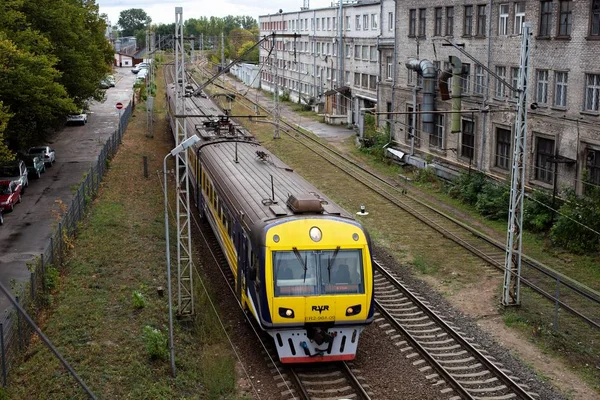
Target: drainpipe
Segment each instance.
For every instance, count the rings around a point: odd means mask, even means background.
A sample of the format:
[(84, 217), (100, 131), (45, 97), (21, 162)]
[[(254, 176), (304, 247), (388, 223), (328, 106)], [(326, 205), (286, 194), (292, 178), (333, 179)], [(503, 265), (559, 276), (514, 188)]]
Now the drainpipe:
[[(434, 131), (434, 103), (436, 71), (434, 64), (430, 61), (425, 59), (421, 60), (417, 59), (410, 59), (404, 64), (407, 68), (415, 71), (423, 76), (423, 100), (422, 111), (423, 131), (427, 134), (432, 134)], [(413, 101), (415, 101), (414, 109), (416, 109), (416, 84), (415, 86), (415, 92), (413, 95)], [(411, 156), (412, 154), (412, 141), (411, 139)], [(414, 124), (416, 127), (416, 120), (414, 120)]]
[[(483, 113), (482, 122), (482, 138), (480, 163), (479, 168), (483, 169), (485, 165), (485, 160), (487, 141), (487, 134), (486, 130), (487, 126), (487, 113)], [(490, 21), (488, 24), (487, 35), (488, 39), (487, 48), (487, 69), (489, 70), (491, 66), (492, 49), (491, 42), (491, 28), (492, 24), (493, 4), (493, 0), (489, 0), (489, 6), (488, 8), (490, 17)], [(485, 108), (488, 102), (489, 97), (490, 83), (490, 75), (491, 74), (487, 73), (486, 84), (486, 92), (482, 108)]]
[[(391, 104), (392, 112), (395, 112), (395, 89), (396, 91), (397, 65), (398, 65), (397, 56), (398, 52), (394, 49), (392, 77), (392, 87)], [(398, 43), (398, 31), (396, 26), (397, 6), (397, 1), (399, 0), (394, 0), (394, 43)], [(390, 130), (390, 134), (389, 143), (393, 142), (393, 138), (395, 130), (395, 114), (392, 114), (392, 121)]]

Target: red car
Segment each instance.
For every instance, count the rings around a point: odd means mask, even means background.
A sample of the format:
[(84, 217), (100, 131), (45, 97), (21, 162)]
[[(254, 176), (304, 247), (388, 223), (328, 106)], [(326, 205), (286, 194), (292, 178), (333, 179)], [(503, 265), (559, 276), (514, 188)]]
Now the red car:
[(5, 211), (13, 211), (15, 203), (21, 203), (21, 192), (22, 186), (14, 181), (0, 181), (0, 208)]

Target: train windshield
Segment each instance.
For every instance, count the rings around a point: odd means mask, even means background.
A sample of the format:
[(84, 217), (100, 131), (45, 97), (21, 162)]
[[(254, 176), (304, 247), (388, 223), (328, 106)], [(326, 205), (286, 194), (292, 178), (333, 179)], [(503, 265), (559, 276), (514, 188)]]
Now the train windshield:
[(339, 249), (314, 251), (310, 250), (277, 251), (273, 252), (273, 271), (275, 296), (299, 296), (333, 294), (364, 294), (364, 285), (362, 261), (362, 251), (358, 249), (343, 250)]

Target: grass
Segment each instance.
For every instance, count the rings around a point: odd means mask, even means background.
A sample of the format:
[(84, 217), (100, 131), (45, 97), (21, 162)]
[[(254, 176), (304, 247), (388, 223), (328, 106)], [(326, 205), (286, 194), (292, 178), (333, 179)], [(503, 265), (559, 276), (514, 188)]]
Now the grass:
[[(150, 357), (146, 346), (149, 339), (143, 332), (146, 325), (166, 335), (168, 331), (168, 305), (165, 297), (158, 296), (157, 286), (166, 287), (164, 248), (163, 192), (158, 174), (152, 172), (148, 178), (143, 178), (142, 157), (148, 156), (149, 171), (162, 171), (162, 156), (172, 148), (164, 112), (164, 96), (156, 96), (155, 129), (157, 133), (153, 140), (146, 137), (145, 118), (133, 118), (123, 139), (123, 144), (113, 159), (89, 214), (83, 222), (65, 263), (56, 270), (60, 273), (48, 277), (55, 287), (51, 294), (52, 304), (45, 312), (41, 328), (95, 394), (101, 398), (162, 399), (188, 398), (193, 399), (240, 399), (236, 386), (235, 358), (220, 325), (208, 304), (207, 294), (196, 285), (197, 316), (189, 329), (175, 322), (175, 341), (177, 377), (171, 378), (169, 357)], [(23, 357), (10, 374), (6, 394), (7, 398), (82, 399), (88, 398), (53, 355), (38, 339), (34, 339)]]

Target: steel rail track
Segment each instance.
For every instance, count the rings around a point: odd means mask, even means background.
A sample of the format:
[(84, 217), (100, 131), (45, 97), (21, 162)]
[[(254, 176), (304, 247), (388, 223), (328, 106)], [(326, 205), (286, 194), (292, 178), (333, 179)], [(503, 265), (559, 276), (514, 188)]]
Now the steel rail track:
[[(301, 138), (284, 131), (312, 151), (345, 173), (350, 175), (394, 204), (420, 220), (432, 228), (504, 273), (505, 245), (495, 240), (407, 193), (403, 193), (391, 183), (364, 168), (355, 162), (289, 123), (282, 119), (283, 123), (295, 132), (301, 134)], [(596, 315), (590, 316), (576, 308), (589, 309), (589, 304), (582, 304), (579, 308), (564, 300), (574, 297), (571, 293), (562, 293), (562, 299), (550, 293), (555, 290), (557, 282), (573, 291), (576, 295), (597, 308), (600, 306), (600, 294), (584, 285), (570, 278), (531, 258), (524, 255), (521, 281), (542, 296), (594, 327), (600, 329), (600, 309), (596, 309)], [(250, 103), (259, 107), (269, 113), (267, 108), (250, 99), (244, 98)], [(340, 160), (355, 169), (355, 173), (349, 171), (340, 165)], [(309, 146), (306, 142), (314, 143), (320, 147), (321, 151)], [(443, 222), (449, 222), (453, 224), (452, 228), (444, 227)], [(241, 94), (238, 90), (223, 88), (236, 93)], [(363, 178), (359, 179), (356, 173), (362, 174)], [(402, 194), (402, 200), (395, 195)], [(388, 189), (392, 189), (395, 193), (390, 193)], [(544, 276), (551, 279), (542, 280)], [(536, 273), (543, 276), (535, 277)]]
[[(516, 396), (521, 399), (533, 400), (535, 398), (503, 371), (487, 357), (433, 311), (410, 290), (392, 275), (375, 260), (374, 265), (380, 276), (386, 279), (384, 283), (376, 283), (375, 303), (379, 311), (408, 342), (462, 398), (468, 399), (489, 398), (506, 399)], [(394, 293), (385, 290), (385, 283), (391, 284), (393, 288), (402, 293), (403, 298), (394, 297)], [(443, 339), (448, 335), (452, 339)], [(411, 303), (405, 303), (406, 298)]]

